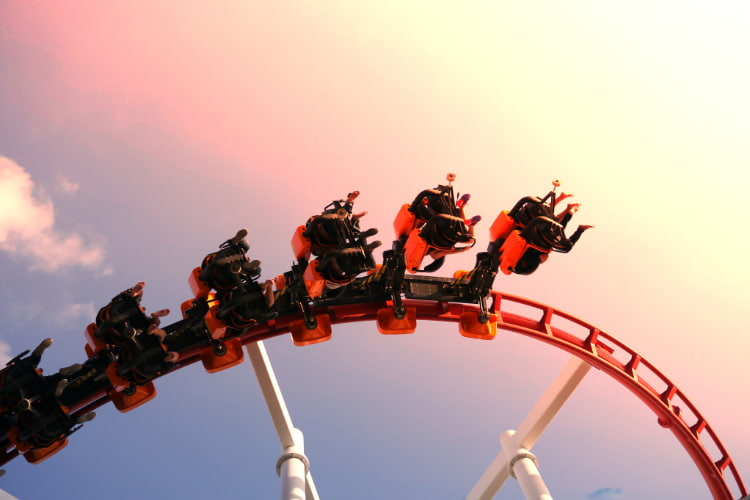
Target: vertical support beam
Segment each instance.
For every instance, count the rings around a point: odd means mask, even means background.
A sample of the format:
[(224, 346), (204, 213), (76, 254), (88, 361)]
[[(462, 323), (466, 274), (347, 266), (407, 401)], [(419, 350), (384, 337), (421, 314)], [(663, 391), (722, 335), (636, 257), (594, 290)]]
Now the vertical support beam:
[(503, 452), (509, 464), (508, 468), (510, 475), (517, 479), (524, 495), (527, 500), (552, 500), (552, 497), (541, 477), (539, 473), (536, 457), (526, 449), (519, 446), (516, 440), (514, 431), (509, 430), (501, 435), (500, 440)]
[[(513, 437), (516, 444), (527, 452), (531, 449), (548, 425), (580, 383), (591, 366), (580, 358), (573, 357), (567, 363), (515, 432)], [(465, 500), (491, 500), (496, 495), (511, 473), (510, 463), (505, 453), (501, 450), (468, 494)]]
[(284, 448), (283, 453), (277, 463), (277, 474), (279, 475), (281, 483), (281, 500), (306, 500), (306, 476), (309, 469), (309, 463), (304, 454), (304, 446), (303, 436), (299, 429), (293, 428), (292, 433), (295, 443), (294, 445)]
[(309, 462), (304, 453), (304, 439), (302, 433), (299, 429), (294, 428), (274, 372), (262, 341), (248, 343), (246, 349), (268, 409), (283, 451), (277, 463), (277, 472), (281, 479), (281, 500), (320, 500), (309, 470)]

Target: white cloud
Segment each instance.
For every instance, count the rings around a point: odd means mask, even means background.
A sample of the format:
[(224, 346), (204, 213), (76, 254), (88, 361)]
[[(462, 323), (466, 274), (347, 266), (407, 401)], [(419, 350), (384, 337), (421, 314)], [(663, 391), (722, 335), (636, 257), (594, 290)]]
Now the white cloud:
[(13, 327), (22, 327), (31, 321), (35, 318), (45, 318), (46, 316), (45, 308), (39, 302), (33, 301), (25, 301), (21, 303), (9, 303), (8, 319)]
[(60, 321), (67, 323), (67, 320), (73, 320), (81, 318), (87, 321), (93, 320), (96, 314), (94, 304), (89, 302), (84, 304), (68, 304), (59, 314)]
[(623, 500), (625, 497), (623, 493), (621, 488), (602, 488), (591, 493), (585, 498), (592, 500)]
[(109, 266), (106, 267), (100, 270), (99, 275), (101, 277), (108, 276), (112, 275), (114, 271), (113, 267)]
[(6, 343), (0, 340), (0, 368), (4, 367), (11, 358), (10, 353), (10, 346)]
[[(22, 256), (32, 261), (31, 268), (49, 272), (53, 272), (61, 268), (71, 266), (80, 266), (96, 270), (102, 266), (104, 253), (100, 246), (86, 243), (78, 234), (63, 234), (54, 227), (55, 221), (54, 207), (51, 201), (34, 195), (35, 187), (29, 174), (20, 166), (8, 158), (0, 156), (0, 249), (13, 255)], [(77, 185), (64, 179), (59, 186), (70, 194), (77, 189)]]
[(79, 185), (73, 182), (61, 175), (58, 177), (58, 181), (57, 190), (67, 195), (72, 195), (76, 193), (79, 189)]
[(44, 327), (63, 328), (75, 328), (93, 321), (98, 310), (93, 303), (72, 303), (65, 301), (44, 304), (35, 300), (30, 300), (23, 303), (11, 304), (4, 314), (7, 327), (15, 331), (26, 328), (30, 322)]

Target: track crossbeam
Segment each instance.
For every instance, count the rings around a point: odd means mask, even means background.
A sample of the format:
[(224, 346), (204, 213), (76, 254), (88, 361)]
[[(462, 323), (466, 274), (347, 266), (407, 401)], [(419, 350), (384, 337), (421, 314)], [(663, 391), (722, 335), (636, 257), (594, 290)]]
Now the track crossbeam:
[[(508, 431), (501, 436), (502, 449), (466, 497), (466, 500), (491, 500), (498, 492), (512, 472), (511, 465), (518, 456), (518, 450), (530, 450), (578, 386), (588, 372), (591, 366), (581, 359), (575, 357), (570, 359), (521, 424), (516, 431)], [(546, 487), (542, 488), (543, 484), (536, 484), (542, 480), (529, 479), (530, 496), (526, 499), (536, 499), (551, 498), (548, 491), (544, 494)]]

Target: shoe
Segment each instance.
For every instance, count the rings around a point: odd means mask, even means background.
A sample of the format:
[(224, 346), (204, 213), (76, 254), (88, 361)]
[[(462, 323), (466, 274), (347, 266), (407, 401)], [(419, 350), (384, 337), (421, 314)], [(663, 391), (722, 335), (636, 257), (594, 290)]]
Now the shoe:
[(470, 194), (464, 194), (456, 203), (457, 208), (462, 208), (469, 200), (471, 196)]
[(60, 374), (65, 375), (69, 375), (78, 371), (82, 369), (83, 365), (79, 363), (78, 363), (62, 368), (59, 371)]
[(477, 223), (481, 221), (481, 216), (479, 215), (475, 215), (470, 219), (465, 221), (465, 224), (472, 226), (476, 225)]

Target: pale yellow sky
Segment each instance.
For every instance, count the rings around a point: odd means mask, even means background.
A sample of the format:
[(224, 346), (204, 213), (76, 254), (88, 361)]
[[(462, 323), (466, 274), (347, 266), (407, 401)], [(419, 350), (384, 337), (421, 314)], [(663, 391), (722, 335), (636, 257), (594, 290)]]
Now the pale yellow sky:
[[(87, 137), (114, 137), (105, 145), (128, 146), (134, 158), (160, 165), (173, 180), (239, 192), (232, 215), (251, 227), (252, 248), (268, 273), (284, 272), (264, 263), (285, 253), (292, 229), (329, 201), (355, 188), (363, 192), (357, 203), (388, 247), (396, 209), (420, 190), (444, 181), (446, 171), (457, 172), (456, 190), (473, 194), (467, 212), (482, 215), (479, 249), (487, 244), (487, 230), (497, 213), (525, 195), (545, 193), (554, 177), (583, 204), (573, 223), (596, 224), (569, 255), (556, 255), (532, 277), (498, 277), (496, 288), (551, 304), (593, 322), (641, 352), (684, 388), (742, 457), (749, 457), (750, 443), (744, 424), (746, 398), (728, 398), (718, 387), (747, 394), (746, 359), (750, 343), (744, 316), (750, 279), (745, 191), (750, 184), (750, 65), (750, 2), (607, 1), (535, 2), (332, 1), (298, 2), (295, 9), (271, 2), (242, 2), (209, 10), (179, 0), (156, 5), (23, 3), (12, 6), (14, 24), (1, 33), (20, 48), (15, 76), (27, 114), (44, 118), (17, 133), (55, 143), (63, 132)], [(105, 187), (111, 200), (123, 195), (102, 168), (80, 161), (79, 196)], [(148, 217), (166, 217), (161, 206), (184, 206), (183, 193), (164, 190)], [(234, 222), (203, 211), (206, 232)], [(170, 146), (191, 157), (216, 159), (209, 164), (167, 161), (177, 156)], [(450, 260), (444, 272), (473, 265), (473, 254)], [(38, 179), (45, 169), (21, 157), (12, 159)], [(154, 238), (186, 236), (167, 234), (184, 222), (179, 214)], [(211, 248), (208, 234), (190, 234), (191, 242)], [(472, 359), (456, 362), (470, 372)]]

